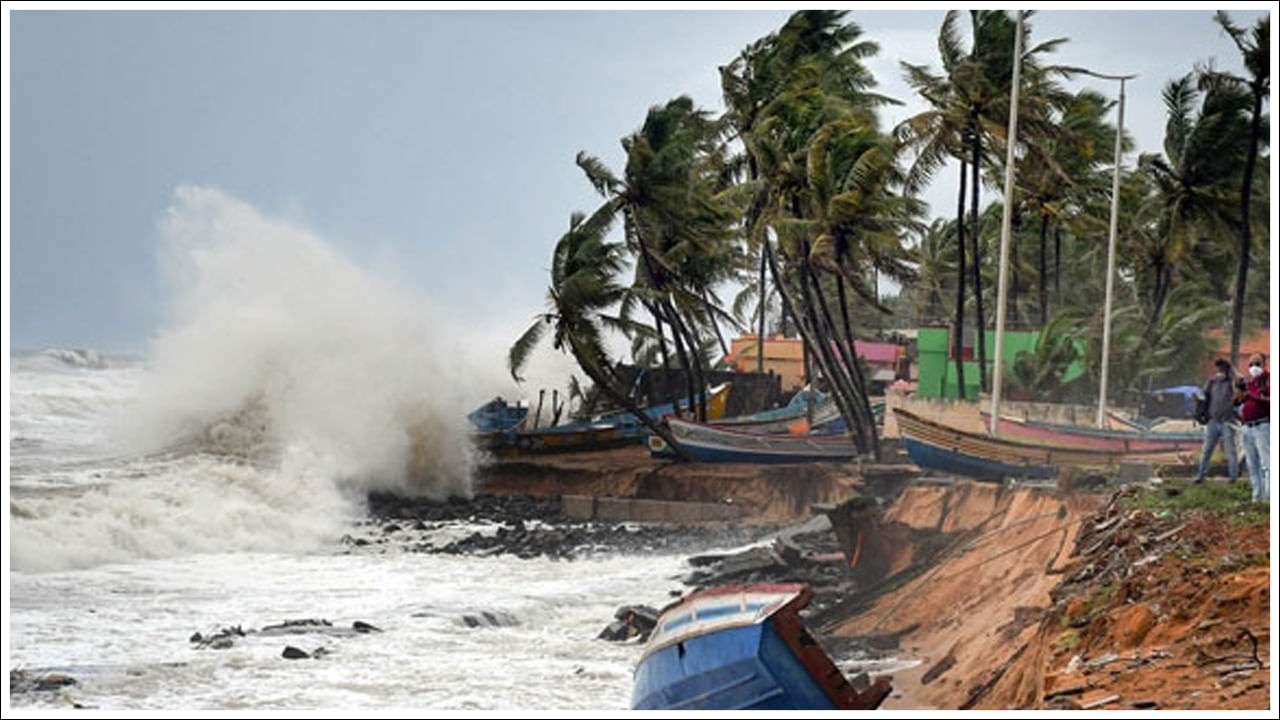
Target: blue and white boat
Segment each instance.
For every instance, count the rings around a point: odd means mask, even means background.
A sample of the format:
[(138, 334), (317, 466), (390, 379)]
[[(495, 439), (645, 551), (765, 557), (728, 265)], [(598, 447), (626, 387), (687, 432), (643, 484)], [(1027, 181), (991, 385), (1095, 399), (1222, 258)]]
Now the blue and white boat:
[(769, 710), (876, 709), (892, 689), (883, 678), (859, 694), (806, 630), (797, 612), (812, 600), (812, 590), (799, 584), (725, 586), (696, 592), (662, 613), (637, 666), (631, 706), (635, 710)]

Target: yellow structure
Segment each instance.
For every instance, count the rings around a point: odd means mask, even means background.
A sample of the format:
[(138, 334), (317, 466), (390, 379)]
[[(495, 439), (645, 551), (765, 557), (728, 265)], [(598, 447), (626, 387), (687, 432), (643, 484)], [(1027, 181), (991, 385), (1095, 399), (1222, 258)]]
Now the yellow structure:
[[(776, 336), (767, 338), (764, 343), (765, 361), (765, 371), (779, 375), (781, 379), (781, 388), (784, 393), (800, 389), (804, 384), (804, 370), (803, 363), (804, 353), (802, 340)], [(724, 364), (732, 367), (739, 372), (754, 372), (758, 370), (758, 355), (759, 345), (758, 336), (748, 335), (731, 340), (729, 355), (724, 360)]]

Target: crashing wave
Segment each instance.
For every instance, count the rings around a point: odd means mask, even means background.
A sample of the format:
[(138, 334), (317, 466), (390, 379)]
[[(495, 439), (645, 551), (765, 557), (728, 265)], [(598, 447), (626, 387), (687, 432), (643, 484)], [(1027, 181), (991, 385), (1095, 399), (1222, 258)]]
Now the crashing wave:
[(42, 355), (50, 359), (55, 360), (66, 366), (84, 369), (107, 369), (111, 365), (98, 351), (91, 349), (72, 349), (52, 348), (44, 350)]

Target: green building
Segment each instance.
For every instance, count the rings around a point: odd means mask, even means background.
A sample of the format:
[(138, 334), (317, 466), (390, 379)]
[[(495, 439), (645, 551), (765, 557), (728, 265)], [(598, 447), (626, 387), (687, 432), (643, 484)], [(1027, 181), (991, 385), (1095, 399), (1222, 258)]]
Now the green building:
[[(922, 327), (917, 332), (918, 396), (928, 398), (958, 398), (955, 362), (951, 350), (951, 331), (949, 327)], [(976, 332), (966, 327), (963, 340), (962, 354), (967, 398), (976, 399), (980, 389), (976, 345)], [(1004, 336), (1003, 360), (1006, 373), (1011, 368), (1014, 360), (1021, 351), (1034, 352), (1039, 334), (1038, 330), (1006, 330)], [(994, 363), (995, 343), (995, 331), (985, 331), (989, 378)], [(1083, 366), (1078, 360), (1066, 374), (1065, 380), (1071, 380), (1084, 372)]]

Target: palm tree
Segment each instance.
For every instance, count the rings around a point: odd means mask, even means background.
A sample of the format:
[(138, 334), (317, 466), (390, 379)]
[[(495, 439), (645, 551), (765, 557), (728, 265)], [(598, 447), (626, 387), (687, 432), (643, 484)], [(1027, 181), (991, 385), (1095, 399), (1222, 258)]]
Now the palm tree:
[(1075, 204), (1082, 194), (1100, 198), (1108, 186), (1109, 174), (1100, 172), (1100, 166), (1108, 157), (1105, 151), (1114, 141), (1114, 131), (1102, 121), (1111, 103), (1095, 91), (1084, 91), (1070, 97), (1057, 112), (1058, 131), (1036, 139), (1034, 151), (1027, 153), (1018, 174), (1022, 207), (1039, 221), (1038, 306), (1040, 327), (1048, 325), (1048, 251), (1050, 230), (1054, 229), (1058, 241), (1055, 251), (1057, 272), (1061, 272), (1059, 224), (1073, 212)]
[[(909, 82), (934, 108), (907, 122), (917, 126), (909, 130), (907, 140), (928, 159), (916, 165), (926, 178), (951, 155), (962, 163), (961, 172), (969, 171), (970, 227), (960, 231), (969, 234), (980, 382), (981, 390), (988, 390), (982, 279), (979, 240), (980, 200), (984, 158), (999, 163), (997, 150), (1005, 143), (1013, 62), (1014, 35), (1017, 25), (1005, 11), (974, 11), (969, 11), (973, 37), (967, 52), (960, 38), (958, 11), (949, 11), (945, 17), (938, 38), (943, 75), (933, 75), (926, 67), (903, 64)], [(1028, 42), (1032, 26), (1024, 21), (1023, 28), (1025, 50), (1021, 59), (1024, 87), (1020, 88), (1019, 123), (1026, 137), (1046, 136), (1055, 132), (1050, 112), (1063, 94), (1049, 78), (1053, 75), (1069, 75), (1070, 68), (1040, 65), (1039, 57), (1057, 48), (1066, 38), (1053, 39), (1033, 46)], [(962, 317), (957, 323), (957, 334), (962, 333)]]
[(1269, 97), (1269, 81), (1270, 15), (1260, 18), (1250, 31), (1235, 26), (1225, 12), (1219, 10), (1213, 18), (1232, 39), (1240, 51), (1249, 78), (1245, 79), (1220, 73), (1206, 73), (1206, 79), (1212, 82), (1220, 82), (1247, 87), (1251, 99), (1249, 143), (1240, 192), (1239, 255), (1236, 279), (1231, 338), (1231, 363), (1237, 363), (1242, 330), (1246, 285), (1252, 246), (1250, 204), (1253, 187), (1253, 177), (1259, 145), (1266, 137), (1263, 127), (1262, 106), (1264, 99)]
[(735, 321), (713, 301), (714, 285), (731, 276), (738, 262), (731, 244), (733, 219), (728, 206), (719, 200), (719, 161), (715, 127), (705, 112), (697, 110), (688, 97), (681, 97), (650, 110), (641, 129), (622, 140), (628, 159), (623, 177), (618, 177), (596, 158), (579, 153), (577, 161), (595, 188), (607, 199), (599, 212), (623, 216), (626, 246), (636, 260), (636, 277), (621, 313), (627, 318), (637, 303), (646, 308), (654, 319), (658, 344), (666, 366), (666, 345), (664, 327), (668, 328), (699, 417), (705, 421), (703, 369), (700, 350), (705, 335), (718, 334), (717, 320)]
[(684, 457), (667, 428), (651, 418), (635, 405), (625, 385), (618, 376), (604, 344), (604, 332), (609, 329), (635, 335), (646, 330), (625, 318), (609, 311), (622, 303), (629, 291), (616, 281), (625, 263), (623, 245), (605, 240), (613, 218), (612, 212), (598, 212), (590, 218), (581, 213), (573, 213), (568, 230), (557, 243), (552, 254), (551, 281), (547, 297), (548, 311), (538, 317), (509, 350), (508, 366), (513, 378), (518, 382), (522, 380), (519, 374), (534, 349), (550, 329), (554, 348), (572, 354), (578, 364), (600, 391), (647, 426)]
[(913, 286), (915, 314), (926, 323), (941, 320), (947, 312), (943, 296), (950, 288), (950, 279), (954, 274), (955, 256), (949, 251), (955, 247), (947, 241), (955, 233), (954, 223), (938, 217), (928, 226), (919, 230), (914, 254), (919, 282)]
[[(1140, 157), (1139, 164), (1155, 181), (1163, 212), (1161, 231), (1168, 246), (1167, 259), (1174, 260), (1190, 257), (1199, 245), (1216, 246), (1212, 239), (1232, 235), (1239, 218), (1232, 207), (1230, 191), (1248, 152), (1249, 135), (1242, 109), (1249, 101), (1245, 95), (1225, 84), (1215, 84), (1204, 93), (1197, 89), (1194, 74), (1188, 74), (1167, 84), (1163, 94), (1167, 112), (1164, 156), (1147, 154)], [(1170, 285), (1158, 286), (1149, 322), (1153, 327), (1158, 320)]]
[(766, 290), (767, 245), (763, 234), (768, 196), (764, 184), (760, 182), (762, 157), (772, 150), (757, 143), (755, 131), (764, 117), (777, 109), (776, 100), (798, 81), (816, 81), (818, 89), (823, 93), (842, 98), (855, 108), (869, 108), (894, 101), (870, 91), (876, 82), (861, 61), (879, 51), (876, 44), (861, 38), (862, 30), (853, 22), (844, 22), (847, 11), (805, 10), (792, 14), (780, 30), (748, 46), (728, 65), (719, 68), (726, 112), (723, 119), (733, 138), (742, 142), (744, 151), (738, 164), (744, 168), (748, 198), (742, 227), (750, 248), (756, 253), (759, 270), (759, 288), (755, 293), (759, 326), (759, 369), (763, 371), (765, 324), (765, 309), (771, 293)]

